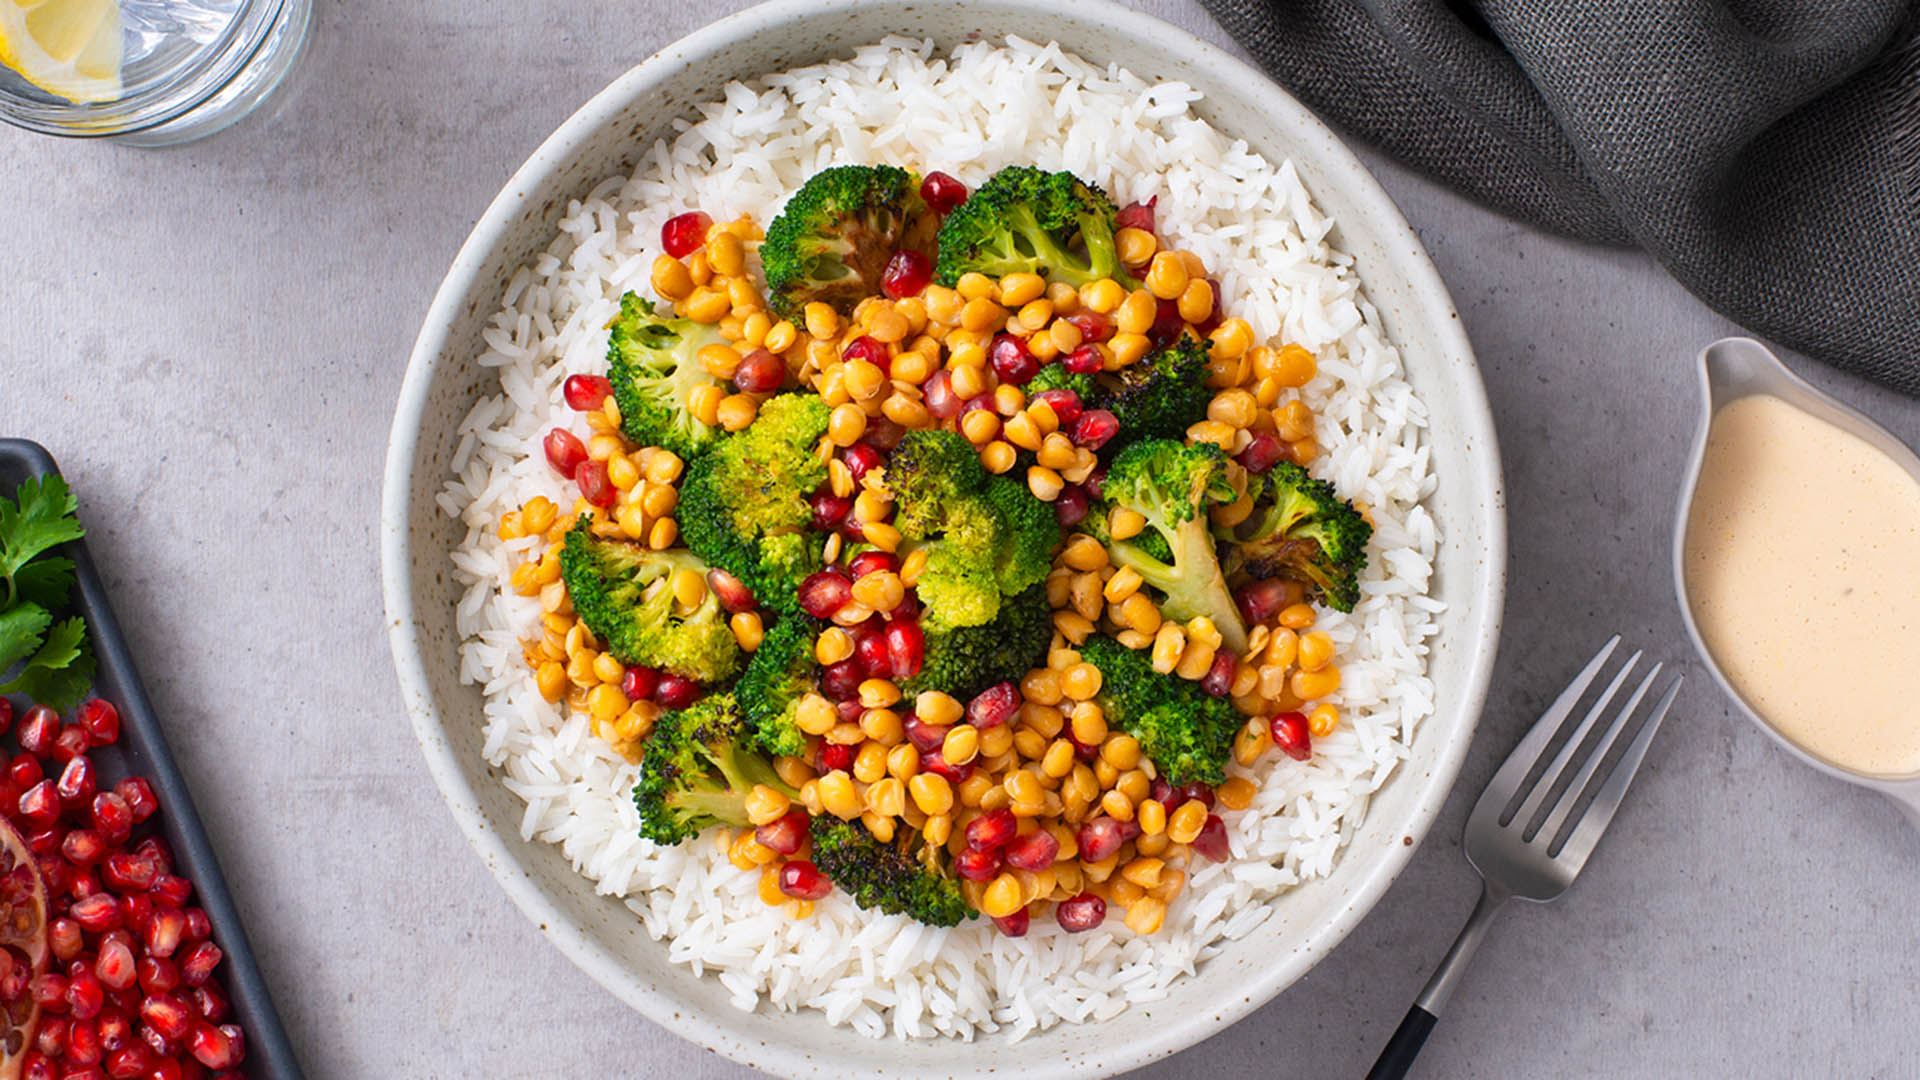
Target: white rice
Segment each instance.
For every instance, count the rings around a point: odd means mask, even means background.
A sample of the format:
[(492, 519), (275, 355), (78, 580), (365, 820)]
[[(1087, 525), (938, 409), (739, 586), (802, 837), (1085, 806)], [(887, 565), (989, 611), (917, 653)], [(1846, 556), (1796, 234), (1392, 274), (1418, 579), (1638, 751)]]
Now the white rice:
[[(1423, 438), (1427, 417), (1346, 256), (1324, 240), (1332, 223), (1316, 209), (1289, 162), (1272, 164), (1203, 123), (1191, 111), (1200, 94), (1181, 83), (1150, 84), (1117, 67), (1099, 68), (1050, 46), (1010, 38), (935, 57), (930, 43), (895, 38), (858, 51), (853, 58), (728, 87), (673, 139), (652, 145), (634, 175), (610, 177), (569, 207), (550, 248), (511, 276), (476, 363), (499, 371), (500, 392), (482, 400), (462, 423), (453, 473), (438, 502), (468, 530), (452, 561), (466, 590), (458, 608), (463, 678), (485, 688), (485, 755), (526, 803), (521, 832), (556, 845), (603, 893), (622, 897), (676, 962), (719, 979), (741, 1009), (809, 1007), (868, 1036), (959, 1037), (1000, 1030), (1015, 1038), (1062, 1023), (1111, 1017), (1134, 1003), (1157, 1000), (1222, 946), (1265, 921), (1268, 897), (1326, 874), (1433, 704), (1424, 662), (1439, 605), (1426, 595), (1436, 549), (1435, 526), (1421, 503), (1434, 486)], [(1342, 663), (1341, 724), (1306, 765), (1270, 753), (1255, 771), (1260, 790), (1249, 811), (1225, 814), (1235, 858), (1221, 866), (1196, 859), (1192, 880), (1155, 937), (1136, 937), (1114, 916), (1096, 931), (1072, 936), (1039, 919), (1026, 939), (1006, 939), (983, 920), (948, 931), (861, 911), (837, 893), (800, 922), (758, 900), (755, 873), (735, 870), (712, 841), (661, 849), (639, 838), (629, 793), (637, 771), (589, 733), (587, 720), (542, 701), (520, 655), (520, 640), (537, 636), (538, 605), (502, 587), (536, 540), (499, 541), (498, 517), (536, 494), (572, 504), (538, 450), (541, 433), (556, 425), (585, 431), (559, 394), (567, 374), (603, 372), (607, 324), (624, 289), (644, 291), (663, 219), (696, 206), (721, 221), (746, 212), (765, 226), (791, 191), (823, 165), (852, 162), (947, 170), (973, 185), (1007, 163), (1069, 169), (1104, 186), (1120, 203), (1157, 196), (1162, 233), (1215, 268), (1227, 310), (1249, 320), (1259, 340), (1297, 342), (1317, 354), (1320, 374), (1306, 390), (1325, 452), (1313, 470), (1370, 507), (1377, 529), (1362, 602), (1352, 614), (1322, 613)]]

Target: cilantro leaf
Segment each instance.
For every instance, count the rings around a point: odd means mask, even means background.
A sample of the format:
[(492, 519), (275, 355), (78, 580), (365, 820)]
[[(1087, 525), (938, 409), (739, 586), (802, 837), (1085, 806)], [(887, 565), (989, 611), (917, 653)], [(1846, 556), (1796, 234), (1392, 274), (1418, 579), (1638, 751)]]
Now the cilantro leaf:
[(49, 610), (56, 610), (65, 606), (75, 583), (74, 563), (65, 557), (49, 555), (35, 560), (19, 570), (13, 578), (18, 599), (23, 603), (34, 604)]
[(21, 484), (16, 493), (16, 505), (0, 498), (0, 576), (12, 580), (17, 572), (36, 556), (61, 543), (80, 538), (85, 533), (76, 516), (77, 501), (61, 477), (56, 475), (43, 478), (30, 478)]
[(0, 685), (0, 693), (20, 693), (63, 712), (78, 704), (91, 684), (95, 665), (87, 646), (85, 621), (77, 617), (62, 621), (53, 627), (46, 640), (13, 680)]
[(0, 673), (7, 671), (15, 664), (33, 653), (42, 640), (42, 635), (52, 621), (51, 615), (42, 607), (36, 604), (23, 604), (0, 614)]

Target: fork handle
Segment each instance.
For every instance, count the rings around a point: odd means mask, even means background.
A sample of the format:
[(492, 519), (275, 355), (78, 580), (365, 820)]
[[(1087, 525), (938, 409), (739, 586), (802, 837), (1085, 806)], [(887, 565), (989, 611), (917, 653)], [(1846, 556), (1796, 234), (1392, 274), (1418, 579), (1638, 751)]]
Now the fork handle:
[(1491, 926), (1493, 918), (1509, 897), (1505, 891), (1483, 883), (1482, 894), (1472, 914), (1447, 954), (1393, 1035), (1368, 1074), (1368, 1080), (1400, 1080), (1407, 1075), (1434, 1026), (1443, 1007), (1465, 972), (1471, 959)]

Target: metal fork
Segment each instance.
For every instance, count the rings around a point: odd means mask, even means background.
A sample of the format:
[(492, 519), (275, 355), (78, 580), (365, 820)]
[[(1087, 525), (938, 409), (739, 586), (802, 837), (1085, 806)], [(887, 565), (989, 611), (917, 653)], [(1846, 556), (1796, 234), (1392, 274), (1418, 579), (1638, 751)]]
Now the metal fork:
[[(1646, 673), (1580, 763), (1570, 783), (1559, 783), (1642, 657), (1637, 651), (1625, 661), (1576, 723), (1577, 707), (1605, 668), (1621, 639), (1614, 635), (1544, 713), (1491, 780), (1471, 814), (1463, 833), (1466, 857), (1483, 878), (1483, 892), (1467, 924), (1370, 1071), (1368, 1080), (1391, 1080), (1405, 1076), (1499, 911), (1512, 897), (1542, 903), (1559, 897), (1577, 876), (1616, 813), (1680, 687), (1683, 678), (1676, 676), (1584, 808), (1581, 797), (1650, 691), (1663, 667), (1657, 663)], [(1561, 733), (1568, 733), (1549, 761), (1546, 754)]]

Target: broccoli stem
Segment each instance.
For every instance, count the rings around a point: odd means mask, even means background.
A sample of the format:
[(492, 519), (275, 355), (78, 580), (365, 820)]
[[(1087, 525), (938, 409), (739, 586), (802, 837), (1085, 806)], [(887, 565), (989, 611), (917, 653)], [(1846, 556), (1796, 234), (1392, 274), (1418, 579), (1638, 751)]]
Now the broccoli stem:
[(1248, 635), (1225, 579), (1220, 573), (1180, 575), (1176, 567), (1217, 567), (1213, 538), (1203, 515), (1181, 523), (1173, 532), (1170, 541), (1173, 565), (1157, 560), (1133, 543), (1123, 541), (1112, 544), (1111, 557), (1116, 564), (1134, 569), (1146, 583), (1164, 594), (1162, 613), (1169, 619), (1183, 623), (1200, 615), (1210, 619), (1222, 636), (1222, 647), (1238, 654), (1245, 653)]

